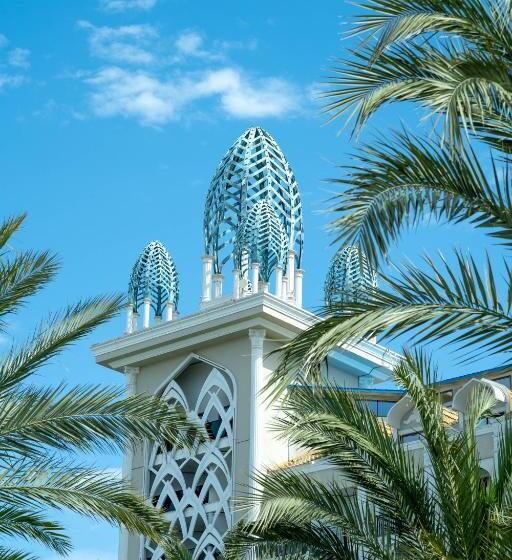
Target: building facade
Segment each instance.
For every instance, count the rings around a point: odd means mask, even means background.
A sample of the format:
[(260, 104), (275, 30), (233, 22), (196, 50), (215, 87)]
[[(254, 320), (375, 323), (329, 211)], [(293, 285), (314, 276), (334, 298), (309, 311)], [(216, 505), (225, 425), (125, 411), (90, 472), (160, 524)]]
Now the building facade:
[[(246, 130), (229, 149), (214, 174), (204, 207), (204, 247), (200, 310), (186, 316), (178, 315), (179, 277), (171, 255), (159, 241), (149, 243), (135, 263), (129, 283), (125, 335), (92, 347), (98, 363), (125, 375), (128, 394), (145, 393), (161, 395), (171, 403), (178, 403), (204, 424), (209, 436), (208, 442), (191, 451), (155, 444), (143, 446), (125, 456), (123, 474), (149, 501), (166, 512), (170, 525), (196, 560), (212, 560), (222, 551), (225, 532), (244, 514), (235, 504), (248, 492), (251, 472), (274, 468), (297, 468), (327, 479), (335, 475), (330, 466), (275, 439), (269, 425), (280, 411), (267, 403), (261, 390), (278, 363), (274, 352), (319, 319), (302, 306), (302, 260), (304, 235), (299, 187), (288, 161), (274, 139), (259, 127)], [(421, 441), (421, 427), (407, 396), (397, 390), (378, 388), (388, 380), (399, 355), (368, 340), (358, 345), (334, 350), (322, 368), (325, 379), (362, 395), (370, 409), (387, 422), (394, 437), (400, 438), (423, 465), (425, 461)], [(325, 302), (353, 300), (375, 287), (375, 275), (355, 247), (344, 247), (336, 254), (326, 275)], [(454, 380), (443, 386), (447, 422), (455, 430), (461, 421), (470, 383), (485, 383), (499, 396), (496, 417), (509, 409), (510, 377), (496, 371), (486, 376)], [(153, 543), (121, 531), (119, 550), (119, 560), (162, 560), (162, 551)], [(480, 440), (483, 468), (487, 473), (497, 448), (497, 427), (491, 422), (482, 427)]]

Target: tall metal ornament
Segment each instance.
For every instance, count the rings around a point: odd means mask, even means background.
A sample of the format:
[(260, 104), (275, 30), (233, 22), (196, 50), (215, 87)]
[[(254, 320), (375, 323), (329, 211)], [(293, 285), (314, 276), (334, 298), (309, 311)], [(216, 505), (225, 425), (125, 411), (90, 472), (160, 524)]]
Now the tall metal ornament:
[(272, 273), (277, 266), (284, 268), (287, 254), (288, 240), (283, 226), (273, 208), (267, 200), (259, 200), (250, 210), (238, 229), (235, 239), (234, 259), (236, 268), (243, 274), (249, 263), (260, 263), (259, 273), (263, 282), (268, 282)]
[(220, 164), (211, 182), (206, 201), (204, 219), (205, 253), (213, 257), (214, 272), (220, 274), (224, 265), (235, 256), (235, 240), (238, 229), (247, 218), (250, 210), (259, 201), (266, 200), (274, 211), (284, 230), (287, 241), (287, 249), (295, 251), (297, 267), (300, 267), (303, 247), (303, 225), (301, 201), (297, 182), (288, 162), (280, 148), (269, 133), (258, 127), (254, 127), (245, 131), (229, 149)]
[(375, 272), (369, 265), (366, 257), (357, 246), (345, 246), (339, 250), (334, 256), (327, 274), (324, 288), (325, 300), (327, 306), (334, 303), (355, 302), (360, 301), (363, 296), (377, 287), (377, 277)]
[(133, 268), (129, 284), (128, 293), (129, 304), (133, 305), (133, 309), (136, 314), (145, 301), (149, 300), (156, 316), (161, 318), (168, 302), (172, 304), (176, 310), (179, 298), (179, 282), (177, 272), (172, 258), (162, 243), (158, 241), (151, 241), (144, 249), (137, 260)]

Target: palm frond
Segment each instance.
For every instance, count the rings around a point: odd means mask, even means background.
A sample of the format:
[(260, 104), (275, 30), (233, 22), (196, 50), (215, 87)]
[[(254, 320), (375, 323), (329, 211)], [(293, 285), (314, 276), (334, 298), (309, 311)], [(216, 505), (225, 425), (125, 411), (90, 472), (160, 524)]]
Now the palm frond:
[(7, 391), (28, 377), (36, 369), (49, 361), (58, 353), (70, 344), (75, 342), (89, 333), (96, 327), (113, 317), (121, 309), (122, 298), (118, 296), (92, 298), (69, 307), (61, 313), (53, 315), (47, 322), (42, 323), (28, 342), (20, 348), (14, 348), (0, 359), (0, 392)]
[[(399, 43), (390, 47), (375, 58), (374, 49), (360, 48), (352, 53), (352, 58), (340, 62), (327, 82), (328, 89), (323, 93), (327, 101), (325, 108), (333, 120), (347, 113), (355, 115), (354, 128), (357, 132), (379, 108), (386, 104), (401, 101), (416, 101), (431, 113), (444, 116), (447, 134), (451, 146), (462, 143), (461, 129), (483, 139), (493, 136), (500, 136), (504, 144), (508, 144), (510, 139), (505, 136), (501, 137), (500, 131), (512, 113), (512, 79), (509, 72), (510, 61), (485, 50), (471, 49), (464, 45), (453, 44), (443, 45)], [(492, 125), (500, 121), (503, 126), (496, 128)]]
[(184, 410), (176, 406), (170, 406), (163, 400), (157, 397), (143, 394), (122, 398), (123, 390), (119, 388), (87, 387), (76, 387), (69, 389), (63, 386), (52, 388), (40, 388), (30, 387), (10, 394), (5, 398), (0, 397), (0, 449), (9, 456), (16, 454), (27, 456), (47, 454), (49, 447), (63, 451), (79, 450), (83, 452), (109, 452), (122, 450), (127, 446), (134, 446), (144, 440), (160, 439), (174, 446), (191, 446), (204, 440), (206, 436), (201, 425), (188, 418)]
[(395, 267), (395, 276), (381, 275), (386, 291), (379, 289), (367, 294), (365, 299), (357, 303), (334, 303), (323, 310), (324, 318), (302, 333), (280, 350), (281, 360), (279, 365), (269, 378), (267, 389), (274, 395), (281, 394), (300, 373), (309, 382), (317, 382), (320, 378), (320, 366), (333, 349), (357, 343), (378, 334), (390, 338), (405, 334), (416, 343), (441, 340), (465, 351), (464, 360), (470, 360), (479, 352), (486, 350), (491, 355), (510, 351), (512, 347), (512, 274), (506, 265), (505, 293), (499, 289), (491, 262), (487, 258), (486, 271), (471, 257), (455, 252), (456, 265), (451, 265), (441, 256), (440, 265), (428, 257), (424, 257), (424, 267), (407, 264)]
[[(71, 544), (69, 539), (64, 533), (64, 528), (59, 524), (49, 520), (39, 511), (33, 511), (21, 508), (0, 504), (0, 535), (10, 537), (15, 537), (37, 542), (61, 555), (67, 554), (71, 549)], [(1, 559), (5, 558), (0, 554)]]
[(2, 250), (7, 244), (16, 231), (18, 231), (21, 226), (26, 218), (26, 213), (22, 213), (22, 214), (12, 217), (5, 219), (0, 225), (0, 256), (4, 255)]
[(124, 481), (113, 478), (111, 473), (104, 473), (96, 469), (75, 466), (58, 461), (47, 459), (39, 462), (21, 461), (7, 469), (0, 470), (0, 502), (19, 508), (25, 507), (65, 509), (98, 519), (104, 520), (111, 524), (118, 526), (122, 524), (129, 531), (146, 536), (159, 543), (167, 532), (168, 523), (160, 511), (148, 504), (131, 489)]
[(395, 134), (391, 142), (389, 137), (361, 147), (356, 154), (354, 163), (343, 169), (343, 178), (332, 181), (344, 188), (343, 192), (335, 197), (331, 211), (338, 215), (330, 226), (339, 242), (360, 245), (374, 267), (381, 257), (387, 255), (391, 243), (396, 242), (402, 233), (425, 219), (458, 223), (466, 220), (478, 227), (490, 230), (491, 235), (509, 245), (512, 241), (512, 225), (510, 168), (507, 164), (501, 173), (492, 159), (492, 180), (488, 179), (474, 152), (469, 148), (462, 148), (456, 153), (437, 140), (425, 140), (404, 132)]
[(0, 558), (3, 560), (37, 560), (37, 557), (33, 554), (1, 546), (0, 545)]

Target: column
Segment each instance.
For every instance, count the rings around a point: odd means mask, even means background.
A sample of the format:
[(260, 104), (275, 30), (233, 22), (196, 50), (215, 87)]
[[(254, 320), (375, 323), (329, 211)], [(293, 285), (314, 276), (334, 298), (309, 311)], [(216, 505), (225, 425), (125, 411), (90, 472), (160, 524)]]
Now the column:
[(126, 328), (125, 330), (126, 334), (131, 334), (133, 331), (133, 305), (128, 303), (127, 308), (126, 324)]
[[(137, 375), (141, 369), (137, 367), (127, 367), (124, 368), (124, 373), (126, 377), (126, 397), (136, 395), (136, 387)], [(122, 469), (122, 475), (124, 480), (129, 483), (132, 481), (133, 450), (128, 446), (124, 453)], [(121, 528), (119, 535), (119, 553), (118, 558), (123, 559), (128, 559), (128, 548), (129, 534), (125, 528)]]
[[(262, 440), (263, 424), (265, 419), (264, 410), (266, 405), (262, 396), (261, 391), (265, 384), (263, 362), (263, 355), (265, 334), (265, 330), (260, 328), (249, 329), (249, 334), (251, 345), (251, 353), (250, 357), (251, 369), (251, 399), (250, 422), (250, 447), (249, 470), (250, 476), (256, 471), (261, 471), (262, 467), (261, 452), (263, 443)], [(255, 517), (257, 513), (256, 507), (252, 514)], [(253, 482), (249, 483), (254, 486)]]
[(288, 253), (287, 279), (288, 279), (288, 294), (284, 295), (289, 297), (293, 297), (294, 291), (295, 267), (295, 253), (292, 249)]
[(283, 275), (283, 269), (281, 266), (277, 266), (275, 270), (275, 293), (276, 297), (281, 298), (282, 291)]
[(143, 322), (143, 328), (146, 329), (149, 327), (150, 317), (150, 299), (146, 298), (144, 299)]
[(253, 294), (258, 293), (259, 289), (259, 263), (252, 263), (252, 276), (251, 280), (252, 284), (252, 292)]
[(203, 267), (203, 271), (202, 294), (202, 302), (205, 303), (209, 302), (211, 300), (212, 282), (213, 257), (207, 255), (202, 257)]
[(236, 269), (234, 269), (232, 273), (233, 275), (233, 292), (232, 296), (234, 300), (236, 300), (240, 298), (240, 270)]
[(295, 273), (295, 302), (298, 307), (302, 307), (303, 291), (303, 269), (297, 269)]
[(214, 299), (218, 299), (218, 298), (222, 297), (223, 274), (214, 274), (213, 277)]
[(286, 300), (288, 295), (288, 278), (285, 276), (282, 281), (282, 286), (281, 295), (282, 299)]
[(133, 315), (132, 328), (132, 332), (133, 332), (137, 331), (138, 325), (138, 319), (139, 315), (136, 310), (134, 310)]
[(166, 321), (170, 321), (173, 319), (173, 315), (174, 305), (172, 302), (168, 301), (166, 305), (166, 315), (165, 317)]

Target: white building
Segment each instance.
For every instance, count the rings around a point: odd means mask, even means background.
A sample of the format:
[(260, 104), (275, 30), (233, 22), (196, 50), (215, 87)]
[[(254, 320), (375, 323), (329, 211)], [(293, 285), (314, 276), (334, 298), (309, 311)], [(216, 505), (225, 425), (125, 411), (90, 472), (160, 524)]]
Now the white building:
[[(237, 499), (247, 493), (251, 471), (281, 466), (315, 471), (319, 477), (333, 476), (329, 467), (276, 441), (267, 426), (277, 411), (267, 405), (260, 391), (276, 364), (277, 357), (269, 354), (317, 321), (317, 317), (302, 307), (302, 268), (303, 235), (301, 203), (297, 182), (277, 143), (263, 129), (250, 128), (231, 146), (214, 176), (205, 205), (205, 250), (203, 268), (201, 308), (189, 316), (178, 316), (178, 276), (171, 257), (160, 242), (151, 242), (137, 260), (130, 283), (126, 335), (93, 347), (97, 362), (125, 375), (129, 393), (142, 392), (163, 395), (171, 402), (178, 402), (206, 425), (211, 441), (192, 453), (153, 445), (125, 457), (124, 474), (153, 504), (164, 509), (177, 534), (197, 559), (213, 559), (222, 548), (222, 537), (242, 513), (235, 507)], [(422, 462), (421, 429), (407, 398), (399, 391), (378, 389), (379, 383), (387, 380), (398, 355), (376, 344), (368, 342), (331, 353), (323, 370), (325, 377), (343, 387), (358, 389), (378, 416), (385, 417), (396, 435), (405, 441)], [(356, 296), (358, 291), (370, 288), (376, 280), (350, 247), (338, 252), (327, 276), (326, 298)], [(161, 560), (161, 551), (150, 542), (121, 533), (119, 560)], [(487, 380), (500, 397), (503, 410), (509, 410), (508, 389)], [(497, 445), (493, 425), (485, 428), (493, 437), (483, 453), (491, 459)], [(453, 397), (453, 410), (463, 411), (465, 405), (464, 388)], [(459, 379), (445, 390), (453, 392), (463, 382)], [(446, 415), (455, 428), (458, 414)]]

